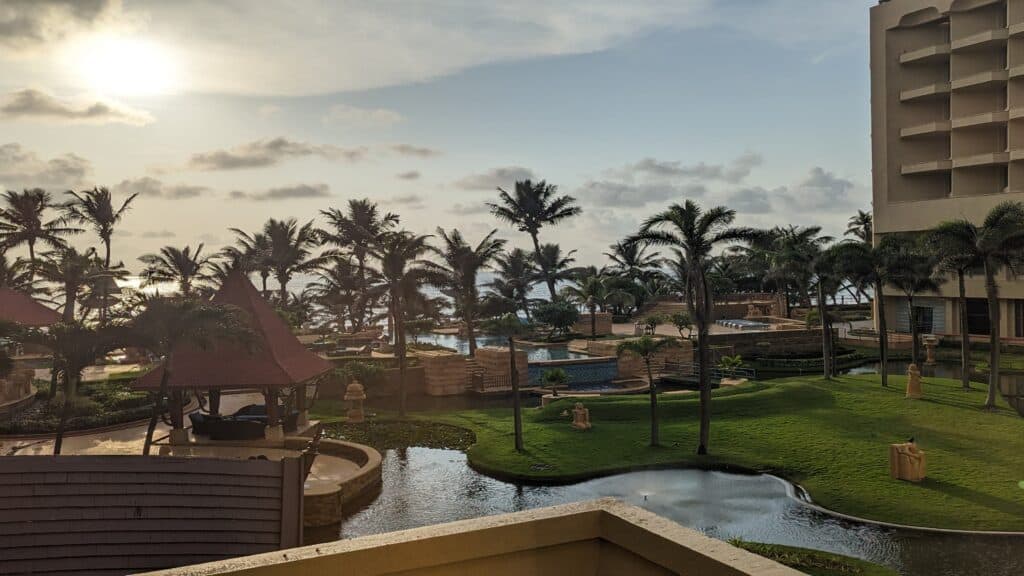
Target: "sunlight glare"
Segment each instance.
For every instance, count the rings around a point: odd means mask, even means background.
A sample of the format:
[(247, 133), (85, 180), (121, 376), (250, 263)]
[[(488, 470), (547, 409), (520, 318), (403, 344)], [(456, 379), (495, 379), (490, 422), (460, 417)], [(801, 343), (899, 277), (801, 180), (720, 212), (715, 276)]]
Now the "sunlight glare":
[(73, 71), (90, 90), (98, 94), (117, 96), (159, 95), (173, 92), (177, 87), (178, 69), (170, 51), (158, 43), (144, 39), (111, 35), (100, 35), (82, 41), (70, 51), (70, 63)]

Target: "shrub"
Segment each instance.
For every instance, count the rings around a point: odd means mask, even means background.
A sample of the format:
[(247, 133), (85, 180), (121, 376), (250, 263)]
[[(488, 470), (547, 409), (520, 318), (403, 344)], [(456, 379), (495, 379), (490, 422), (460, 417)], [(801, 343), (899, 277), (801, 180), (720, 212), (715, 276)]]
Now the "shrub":
[(547, 302), (537, 305), (534, 311), (534, 319), (538, 322), (551, 327), (551, 332), (549, 337), (559, 334), (567, 334), (578, 321), (580, 317), (580, 313), (576, 306), (567, 301), (561, 300), (557, 300), (552, 302)]

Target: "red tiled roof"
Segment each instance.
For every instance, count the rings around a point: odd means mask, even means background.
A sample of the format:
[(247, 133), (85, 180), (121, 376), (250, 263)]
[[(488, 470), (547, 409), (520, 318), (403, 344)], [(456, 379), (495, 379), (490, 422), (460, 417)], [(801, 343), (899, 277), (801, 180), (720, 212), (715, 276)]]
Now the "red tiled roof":
[(24, 293), (8, 288), (0, 288), (0, 320), (26, 326), (38, 327), (51, 325), (61, 321), (61, 315), (56, 311), (43, 305)]
[[(307, 382), (331, 369), (331, 364), (302, 345), (284, 321), (260, 295), (257, 290), (242, 273), (230, 275), (213, 299), (214, 303), (235, 305), (248, 313), (256, 340), (256, 349), (252, 352), (241, 346), (228, 343), (218, 344), (206, 351), (189, 346), (182, 346), (174, 351), (174, 365), (169, 384), (170, 388), (223, 389), (239, 389), (294, 386)], [(144, 389), (158, 389), (163, 370), (161, 365), (140, 378), (134, 387)]]

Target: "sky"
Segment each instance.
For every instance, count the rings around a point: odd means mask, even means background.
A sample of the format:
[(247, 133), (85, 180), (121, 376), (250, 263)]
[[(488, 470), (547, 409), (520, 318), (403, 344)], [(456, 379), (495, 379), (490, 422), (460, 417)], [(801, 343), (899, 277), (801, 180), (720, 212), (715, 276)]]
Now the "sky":
[[(850, 214), (870, 207), (868, 0), (594, 0), (481, 2), (472, 0), (262, 1), (0, 0), (0, 188), (11, 190), (42, 186), (61, 200), (65, 190), (107, 186), (120, 198), (141, 193), (114, 236), (113, 257), (138, 271), (137, 256), (165, 246), (205, 244), (210, 251), (232, 242), (231, 227), (256, 231), (267, 218), (316, 219), (321, 208), (342, 207), (348, 199), (368, 197), (401, 216), (403, 226), (420, 234), (457, 226), (473, 242), (494, 228), (513, 245), (527, 247), (530, 239), (490, 217), (484, 204), (520, 178), (544, 179), (579, 201), (583, 215), (542, 233), (540, 238), (576, 250), (579, 263), (602, 264), (607, 246), (636, 230), (645, 217), (689, 197), (704, 206), (724, 205), (736, 210), (740, 226), (816, 225), (840, 235)], [(77, 244), (96, 242), (84, 234)]]

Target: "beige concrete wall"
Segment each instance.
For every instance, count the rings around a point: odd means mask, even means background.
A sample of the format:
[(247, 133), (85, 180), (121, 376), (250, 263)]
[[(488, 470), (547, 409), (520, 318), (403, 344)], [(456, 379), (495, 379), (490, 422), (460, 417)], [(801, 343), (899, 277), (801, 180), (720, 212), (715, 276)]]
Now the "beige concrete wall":
[[(618, 357), (618, 375), (619, 379), (642, 378), (647, 378), (645, 362), (638, 356), (628, 354), (618, 355), (616, 349), (620, 341), (589, 341), (587, 347), (587, 353), (596, 356)], [(678, 346), (665, 349), (654, 355), (652, 359), (652, 370), (657, 373), (663, 371), (666, 361), (683, 362), (693, 362), (693, 343), (688, 340), (680, 340)]]
[[(612, 334), (612, 314), (607, 312), (597, 312), (595, 315), (595, 323), (596, 336), (602, 336)], [(591, 315), (588, 313), (583, 313), (572, 329), (572, 332), (587, 336), (592, 336)]]
[[(508, 348), (488, 347), (477, 348), (476, 355), (476, 362), (483, 372), (485, 377), (498, 376), (507, 378), (510, 374), (510, 357)], [(519, 383), (519, 386), (529, 386), (528, 357), (527, 351), (517, 347), (516, 356), (516, 366)]]
[(465, 393), (469, 384), (469, 373), (467, 365), (467, 357), (456, 353), (443, 351), (416, 351), (412, 353), (418, 359), (424, 371), (424, 390), (427, 395), (436, 396), (456, 395)]

